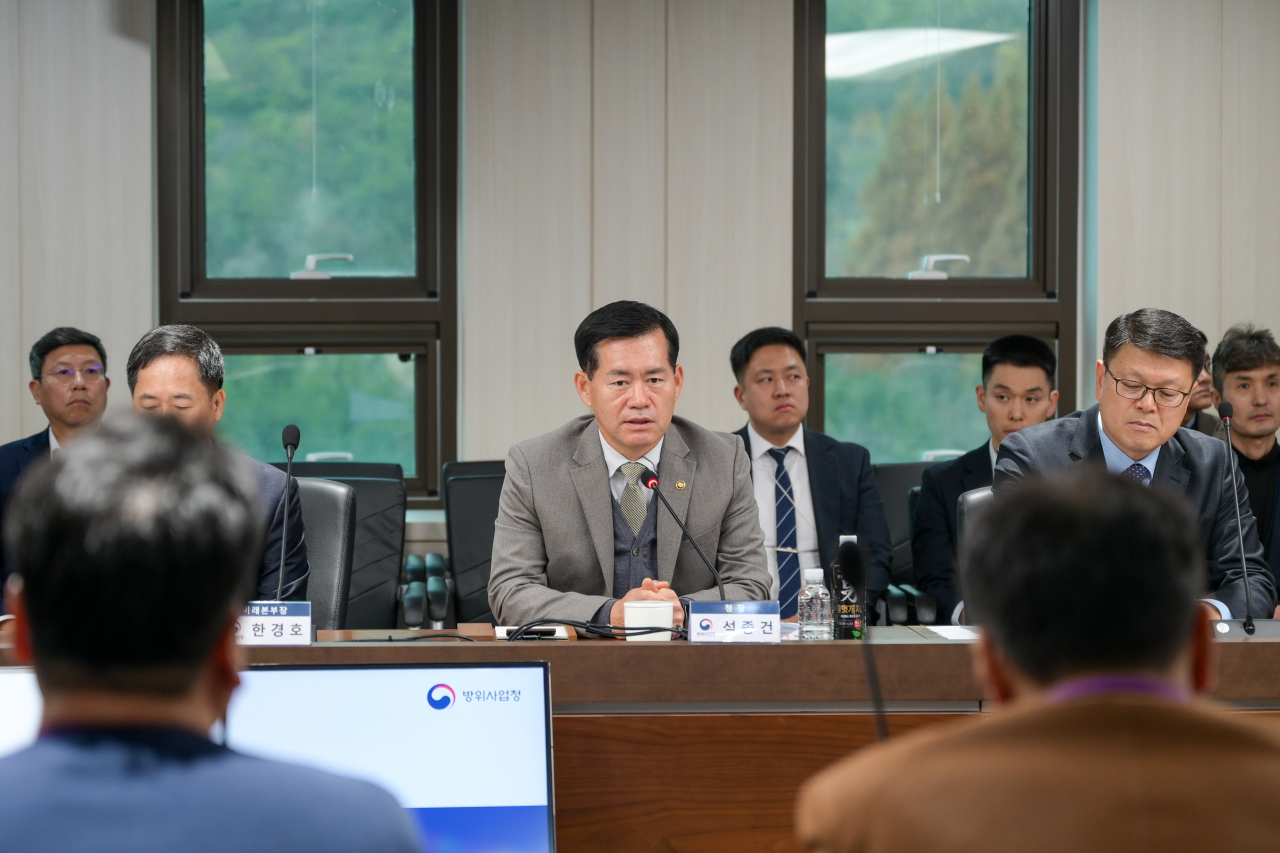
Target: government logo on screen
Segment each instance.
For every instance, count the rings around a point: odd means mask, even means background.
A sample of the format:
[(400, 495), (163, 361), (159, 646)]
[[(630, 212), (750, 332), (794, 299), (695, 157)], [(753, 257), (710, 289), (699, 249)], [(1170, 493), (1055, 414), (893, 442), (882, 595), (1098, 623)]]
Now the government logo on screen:
[(456, 695), (453, 689), (447, 684), (438, 684), (431, 687), (428, 692), (427, 697), (428, 704), (435, 710), (443, 710), (448, 708), (455, 704), (456, 700)]

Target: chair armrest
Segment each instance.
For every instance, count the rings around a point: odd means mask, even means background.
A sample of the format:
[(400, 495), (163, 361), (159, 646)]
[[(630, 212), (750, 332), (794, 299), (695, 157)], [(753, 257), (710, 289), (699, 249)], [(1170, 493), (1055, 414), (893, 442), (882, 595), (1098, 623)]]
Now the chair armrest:
[(904, 584), (901, 588), (908, 598), (910, 609), (914, 611), (914, 622), (923, 625), (937, 624), (937, 603), (935, 598), (930, 594), (922, 592), (913, 586)]
[(447, 577), (448, 573), (448, 561), (443, 555), (436, 553), (428, 553), (424, 557), (426, 578), (430, 578), (434, 577), (443, 578)]
[(886, 604), (888, 621), (888, 625), (904, 625), (909, 624), (910, 613), (906, 594), (898, 586), (890, 584), (883, 598)]
[(425, 586), (427, 601), (427, 612), (429, 620), (434, 624), (443, 624), (448, 617), (449, 591), (443, 576), (428, 576)]
[(404, 589), (401, 600), (402, 615), (406, 626), (413, 629), (421, 628), (426, 618), (428, 597), (426, 584), (421, 581), (412, 581)]
[(407, 583), (418, 583), (425, 582), (426, 576), (426, 566), (425, 561), (422, 555), (410, 554), (405, 557), (405, 579)]

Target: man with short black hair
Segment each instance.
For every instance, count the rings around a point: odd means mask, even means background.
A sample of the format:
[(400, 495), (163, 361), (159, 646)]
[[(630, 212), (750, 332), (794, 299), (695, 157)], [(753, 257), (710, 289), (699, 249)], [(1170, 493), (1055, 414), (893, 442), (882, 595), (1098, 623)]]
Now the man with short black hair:
[[(979, 638), (972, 646), (975, 672), (998, 709), (979, 720), (925, 729), (858, 752), (809, 780), (800, 793), (796, 823), (802, 846), (825, 853), (885, 853), (889, 851), (1133, 851), (1254, 849), (1271, 844), (1280, 831), (1280, 733), (1203, 701), (1213, 687), (1218, 660), (1208, 610), (1195, 602), (1205, 583), (1200, 526), (1184, 501), (1162, 489), (1149, 489), (1094, 466), (1081, 466), (1002, 490), (962, 542), (960, 579)], [(1118, 589), (1126, 592), (1124, 608), (1110, 613), (1098, 603), (1114, 599)]]
[(1223, 401), (1231, 403), (1234, 409), (1231, 425), (1231, 441), (1248, 494), (1265, 558), (1271, 566), (1280, 552), (1280, 479), (1280, 449), (1275, 435), (1280, 427), (1280, 348), (1270, 331), (1247, 324), (1231, 326), (1215, 350), (1213, 374), (1215, 407)]
[(991, 438), (978, 448), (954, 460), (925, 469), (915, 514), (912, 544), (914, 578), (918, 587), (936, 599), (940, 622), (961, 623), (963, 608), (955, 578), (955, 556), (958, 550), (957, 513), (958, 498), (965, 492), (991, 486), (997, 453), (1004, 438), (1023, 428), (1043, 423), (1054, 416), (1059, 394), (1054, 388), (1057, 360), (1053, 350), (1041, 339), (1025, 335), (1009, 335), (993, 341), (982, 354), (982, 384), (975, 388), (978, 409), (985, 414)]
[(40, 736), (33, 746), (0, 760), (0, 830), (6, 850), (181, 851), (380, 851), (402, 853), (418, 850), (415, 833), (404, 811), (388, 793), (366, 782), (347, 780), (320, 771), (249, 757), (210, 742), (209, 731), (224, 715), (239, 678), (241, 656), (235, 642), (235, 623), (254, 584), (262, 533), (256, 477), (243, 458), (167, 419), (130, 418), (105, 428), (23, 480), (4, 532), (14, 571), (9, 583), (17, 661), (34, 666), (44, 702)]
[[(106, 350), (97, 336), (72, 327), (58, 327), (45, 334), (32, 347), (29, 354), (31, 377), (29, 389), (36, 404), (41, 407), (49, 426), (32, 436), (0, 446), (0, 523), (12, 492), (21, 476), (34, 461), (49, 458), (53, 453), (98, 429), (106, 407), (110, 381), (106, 374)], [(0, 553), (0, 612), (3, 612), (3, 583), (7, 574), (6, 559)]]
[(1196, 333), (1204, 342), (1206, 353), (1205, 362), (1197, 378), (1188, 401), (1187, 414), (1182, 427), (1209, 435), (1217, 435), (1221, 427), (1219, 419), (1208, 410), (1214, 405), (1213, 388), (1212, 360), (1208, 353), (1208, 337), (1197, 328)]
[(674, 521), (639, 479), (645, 469), (657, 473), (661, 490), (719, 572), (728, 600), (758, 600), (768, 598), (769, 582), (746, 454), (736, 436), (709, 431), (673, 414), (683, 383), (677, 330), (664, 313), (640, 302), (618, 301), (591, 312), (579, 325), (574, 340), (579, 366), (573, 380), (581, 401), (593, 411), (550, 433), (516, 444), (509, 450), (492, 553), (489, 602), (500, 625), (519, 625), (542, 619), (622, 626), (627, 601), (668, 601), (676, 625), (684, 621), (684, 600), (719, 600), (715, 579)]
[[(141, 414), (172, 417), (212, 441), (216, 425), (222, 417), (227, 396), (222, 388), (225, 370), (221, 349), (206, 332), (193, 326), (177, 324), (157, 327), (143, 336), (132, 349), (126, 367), (134, 411)], [(257, 475), (261, 497), (261, 507), (267, 531), (258, 575), (257, 600), (275, 600), (278, 591), (287, 475), (273, 466), (245, 456)], [(305, 598), (309, 573), (304, 526), (296, 479), (288, 478), (288, 532), (282, 600), (300, 600)]]
[(858, 444), (836, 440), (802, 425), (809, 407), (805, 345), (794, 332), (777, 326), (749, 331), (730, 351), (730, 365), (736, 380), (734, 397), (750, 418), (739, 432), (752, 463), (751, 473), (772, 583), (771, 596), (778, 598), (783, 619), (795, 619), (803, 569), (825, 568), (828, 588), (832, 588), (831, 567), (837, 555), (840, 535), (857, 535), (869, 558), (867, 582), (868, 604), (872, 609), (889, 585), (893, 551), (885, 513), (872, 472), (869, 451)]
[[(1037, 476), (1082, 462), (1104, 467), (1111, 472), (1172, 492), (1190, 502), (1208, 549), (1207, 570), (1204, 580), (1206, 599), (1223, 619), (1245, 617), (1247, 599), (1241, 556), (1247, 561), (1252, 605), (1248, 612), (1256, 618), (1271, 618), (1276, 605), (1273, 576), (1265, 560), (1245, 485), (1238, 473), (1234, 487), (1225, 443), (1202, 433), (1180, 429), (1193, 386), (1206, 358), (1202, 335), (1181, 316), (1159, 309), (1143, 309), (1118, 317), (1107, 327), (1102, 358), (1096, 364), (1095, 407), (1010, 435), (1000, 447), (994, 480), (995, 489), (1028, 476)], [(1131, 593), (1118, 584), (1106, 603), (1125, 613), (1133, 606)], [(1237, 534), (1235, 494), (1238, 489), (1243, 536)]]

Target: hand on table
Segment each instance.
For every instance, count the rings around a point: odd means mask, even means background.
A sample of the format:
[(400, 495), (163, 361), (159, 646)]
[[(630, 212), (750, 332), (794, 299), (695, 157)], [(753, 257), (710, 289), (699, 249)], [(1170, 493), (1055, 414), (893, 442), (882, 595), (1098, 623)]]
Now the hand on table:
[(617, 626), (625, 625), (624, 603), (628, 601), (639, 601), (662, 600), (671, 602), (673, 609), (673, 624), (676, 628), (684, 624), (684, 610), (679, 598), (667, 582), (654, 580), (647, 578), (642, 581), (642, 587), (631, 590), (622, 598), (615, 602), (610, 612), (610, 624)]

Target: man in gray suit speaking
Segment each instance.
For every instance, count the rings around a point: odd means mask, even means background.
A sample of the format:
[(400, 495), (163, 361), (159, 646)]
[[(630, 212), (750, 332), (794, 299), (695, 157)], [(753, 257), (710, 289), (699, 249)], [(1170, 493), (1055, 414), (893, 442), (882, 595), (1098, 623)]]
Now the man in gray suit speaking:
[(681, 599), (719, 600), (715, 579), (668, 513), (638, 479), (645, 467), (658, 474), (661, 490), (721, 575), (727, 599), (766, 600), (770, 583), (750, 474), (750, 461), (739, 437), (707, 430), (673, 414), (683, 383), (683, 369), (677, 365), (679, 335), (668, 317), (648, 304), (619, 300), (590, 313), (574, 335), (579, 368), (574, 377), (579, 397), (593, 411), (550, 433), (514, 445), (509, 452), (494, 540), (488, 598), (499, 624), (518, 625), (543, 618), (622, 626), (625, 601), (664, 600), (672, 603), (676, 625), (685, 619)]

